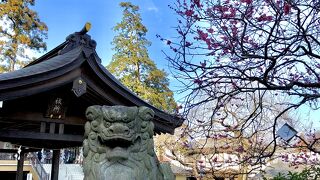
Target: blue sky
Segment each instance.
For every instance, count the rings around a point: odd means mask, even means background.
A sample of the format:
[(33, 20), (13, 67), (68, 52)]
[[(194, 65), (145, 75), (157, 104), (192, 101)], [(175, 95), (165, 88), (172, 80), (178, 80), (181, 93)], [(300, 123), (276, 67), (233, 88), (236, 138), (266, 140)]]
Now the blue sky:
[[(49, 31), (48, 29), (47, 49), (48, 51), (65, 41), (66, 37), (73, 32), (80, 31), (86, 22), (90, 22), (92, 26), (88, 34), (97, 42), (97, 46), (96, 50), (99, 56), (102, 60), (102, 65), (107, 65), (111, 60), (113, 54), (111, 42), (116, 34), (112, 29), (122, 18), (122, 8), (118, 5), (124, 1), (114, 0), (97, 0), (93, 1), (87, 0), (36, 0), (35, 6), (33, 8), (38, 14), (41, 20), (47, 24)], [(171, 38), (176, 35), (174, 27), (177, 23), (177, 16), (172, 9), (167, 6), (170, 4), (174, 4), (174, 0), (169, 1), (157, 0), (133, 0), (132, 3), (139, 6), (143, 24), (148, 28), (147, 38), (152, 44), (148, 48), (150, 58), (157, 64), (158, 68), (163, 69), (168, 73), (170, 81), (170, 88), (174, 91), (176, 90), (178, 85), (174, 78), (171, 78), (168, 67), (168, 63), (162, 51), (171, 52), (169, 49), (160, 39), (156, 38), (156, 34), (159, 34), (167, 38)], [(175, 92), (175, 99), (178, 96)]]
[[(116, 24), (116, 23), (121, 21), (122, 15), (122, 9), (118, 6), (121, 1), (107, 0), (97, 0), (93, 1), (87, 0), (37, 0), (35, 6), (33, 7), (38, 13), (42, 21), (46, 23), (49, 29), (47, 43), (48, 50), (50, 50), (63, 42), (68, 35), (76, 31), (80, 31), (86, 22), (90, 22), (92, 27), (88, 34), (97, 42), (97, 52), (105, 65), (109, 63), (113, 54), (111, 42), (115, 34), (112, 29)], [(170, 38), (174, 33), (174, 28), (172, 28), (176, 23), (176, 16), (173, 11), (167, 5), (174, 2), (172, 1), (135, 0), (130, 2), (140, 7), (140, 12), (144, 25), (148, 28), (147, 39), (153, 43), (149, 49), (149, 55), (161, 69), (167, 69), (167, 63), (161, 50), (166, 49), (168, 50), (160, 40), (156, 38), (156, 33)]]

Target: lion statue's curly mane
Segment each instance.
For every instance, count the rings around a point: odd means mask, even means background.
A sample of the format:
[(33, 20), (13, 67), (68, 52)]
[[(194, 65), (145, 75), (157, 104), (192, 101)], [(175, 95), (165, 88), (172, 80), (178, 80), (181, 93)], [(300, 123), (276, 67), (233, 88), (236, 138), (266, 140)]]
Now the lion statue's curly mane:
[(83, 143), (84, 151), (84, 172), (85, 180), (164, 180), (168, 180), (175, 179), (171, 170), (167, 165), (160, 164), (154, 151), (153, 134), (154, 125), (152, 121), (154, 114), (152, 110), (146, 107), (105, 106), (89, 106), (86, 112), (86, 116), (88, 120), (85, 125), (85, 139)]

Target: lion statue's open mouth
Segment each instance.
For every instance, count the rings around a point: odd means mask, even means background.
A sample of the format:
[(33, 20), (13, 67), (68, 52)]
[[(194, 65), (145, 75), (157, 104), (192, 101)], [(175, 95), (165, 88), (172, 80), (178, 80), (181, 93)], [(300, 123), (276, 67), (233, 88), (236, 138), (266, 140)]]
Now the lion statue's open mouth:
[(103, 180), (107, 179), (128, 180), (169, 180), (173, 179), (173, 173), (165, 173), (159, 163), (154, 151), (153, 136), (153, 132), (154, 126), (152, 120), (154, 113), (151, 109), (144, 107), (107, 106), (92, 106), (87, 109), (86, 114), (88, 121), (85, 125), (85, 139), (83, 143), (85, 160), (84, 158), (84, 168), (85, 180)]
[(107, 140), (102, 141), (106, 146), (112, 148), (112, 149), (118, 147), (122, 148), (127, 149), (132, 145), (133, 145), (133, 141), (120, 137), (115, 137), (111, 138)]
[[(130, 131), (125, 124), (119, 124), (118, 122), (118, 124), (110, 126), (110, 129), (106, 128), (103, 132), (105, 132), (99, 135), (98, 134), (98, 139), (103, 147), (105, 147), (106, 151), (106, 158), (109, 160), (115, 159), (113, 160), (122, 159), (127, 159), (134, 146), (140, 146), (141, 139), (139, 135), (134, 135), (134, 132), (130, 133)], [(117, 128), (117, 132), (112, 128), (116, 127)]]

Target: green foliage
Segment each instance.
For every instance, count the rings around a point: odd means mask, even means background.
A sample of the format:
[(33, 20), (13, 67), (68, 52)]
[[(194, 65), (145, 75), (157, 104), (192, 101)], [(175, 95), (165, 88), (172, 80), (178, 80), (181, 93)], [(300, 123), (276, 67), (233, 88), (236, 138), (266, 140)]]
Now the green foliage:
[[(271, 179), (272, 180), (316, 180), (320, 178), (320, 167), (314, 167), (313, 165), (313, 167), (306, 169), (305, 169), (301, 172), (300, 173), (296, 172), (288, 172), (288, 174), (286, 175), (282, 173), (280, 173), (276, 176)], [(267, 178), (264, 178), (264, 180), (267, 180)]]
[(145, 37), (148, 29), (143, 25), (139, 12), (138, 14), (139, 7), (134, 5), (129, 2), (123, 2), (119, 4), (123, 9), (123, 20), (115, 26), (114, 29), (118, 34), (114, 38), (112, 43), (114, 46), (115, 53), (112, 58), (112, 62), (106, 68), (125, 85), (140, 97), (156, 107), (157, 107), (168, 112), (173, 112), (176, 108), (176, 104), (174, 100), (172, 91), (168, 88), (169, 82), (167, 78), (167, 74), (163, 71), (158, 69), (155, 64), (150, 58), (148, 54), (147, 47), (151, 44)]
[(37, 13), (29, 8), (29, 7), (34, 5), (35, 0), (6, 0), (4, 1), (0, 1), (0, 67), (0, 72), (13, 71), (17, 65), (20, 67), (25, 65), (33, 57), (28, 57), (26, 50), (29, 49), (33, 50), (37, 50), (46, 49), (46, 44), (42, 41), (47, 35), (47, 27), (45, 23), (41, 22), (39, 18)]

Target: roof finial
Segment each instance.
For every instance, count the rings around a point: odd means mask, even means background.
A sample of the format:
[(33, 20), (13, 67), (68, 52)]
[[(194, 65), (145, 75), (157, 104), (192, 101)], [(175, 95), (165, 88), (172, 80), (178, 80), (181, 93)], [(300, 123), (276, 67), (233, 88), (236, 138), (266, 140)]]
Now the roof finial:
[(91, 23), (90, 22), (86, 22), (86, 24), (85, 25), (79, 33), (83, 35), (87, 33), (91, 28)]
[(80, 46), (92, 49), (95, 49), (96, 45), (96, 43), (95, 41), (91, 39), (90, 35), (86, 34), (90, 29), (91, 28), (91, 24), (88, 22), (87, 22), (81, 31), (70, 34), (66, 39), (66, 44), (64, 48), (60, 50), (59, 55), (63, 54), (75, 48), (76, 47)]

